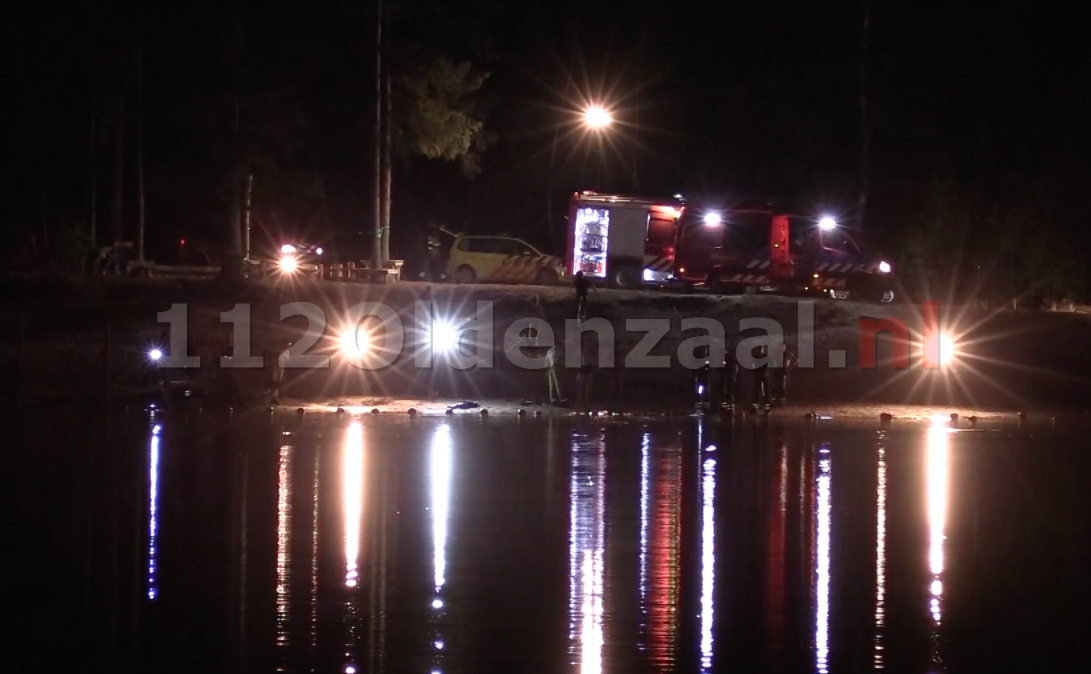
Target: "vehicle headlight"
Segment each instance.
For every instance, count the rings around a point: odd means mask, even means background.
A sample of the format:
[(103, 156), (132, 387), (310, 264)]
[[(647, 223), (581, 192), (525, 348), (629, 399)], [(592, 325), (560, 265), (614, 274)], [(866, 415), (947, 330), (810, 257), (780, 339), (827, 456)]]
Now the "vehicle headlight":
[(284, 273), (293, 273), (298, 268), (298, 262), (294, 256), (290, 255), (283, 255), (279, 262), (279, 268)]
[(284, 244), (281, 248), (281, 253), (286, 254), (296, 253), (296, 247), (291, 244)]
[(885, 261), (881, 261), (878, 266), (879, 271), (882, 273), (891, 273), (891, 265)]

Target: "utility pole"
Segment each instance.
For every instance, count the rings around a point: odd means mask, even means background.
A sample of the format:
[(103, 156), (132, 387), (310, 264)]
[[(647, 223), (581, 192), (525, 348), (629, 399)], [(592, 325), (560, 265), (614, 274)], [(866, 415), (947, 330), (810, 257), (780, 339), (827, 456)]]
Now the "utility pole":
[(633, 155), (632, 182), (632, 191), (635, 197), (638, 188), (638, 169), (640, 149), (639, 143), (640, 133), (640, 127), (639, 104), (635, 111), (634, 135), (633, 148), (634, 146)]
[(391, 77), (388, 66), (383, 78), (384, 82), (383, 96), (384, 100), (384, 114), (382, 152), (381, 210), (382, 230), (381, 242), (382, 254), (382, 264), (387, 264), (390, 260), (390, 224), (392, 204), (391, 126), (392, 112), (391, 87)]
[(95, 18), (92, 19), (91, 70), (90, 84), (91, 88), (89, 161), (90, 205), (89, 223), (90, 227), (90, 240), (92, 251), (97, 250), (97, 121), (98, 111), (97, 88), (98, 83), (97, 52), (97, 36)]
[(383, 90), (381, 49), (382, 45), (382, 0), (376, 0), (375, 32), (374, 74), (375, 84), (374, 137), (373, 169), (374, 173), (373, 196), (373, 231), (371, 257), (372, 268), (378, 269), (382, 267), (382, 240), (383, 236), (381, 207), (382, 197), (382, 113), (383, 109), (382, 90)]
[(870, 128), (867, 84), (868, 64), (868, 53), (871, 13), (871, 0), (865, 0), (863, 11), (859, 81), (859, 95), (861, 134), (860, 189), (857, 210), (858, 224), (862, 229), (865, 225), (865, 219), (868, 196), (870, 163)]
[(230, 197), (228, 252), (221, 273), (225, 277), (238, 278), (242, 273), (241, 201), (242, 159), (241, 124), (241, 67), (242, 31), (241, 0), (235, 0), (233, 15), (233, 37), (231, 45), (233, 91), (231, 100), (232, 126), (231, 140)]
[(137, 95), (136, 132), (137, 192), (138, 196), (137, 233), (137, 245), (136, 258), (138, 263), (143, 263), (145, 259), (145, 205), (144, 182), (143, 143), (143, 42), (141, 25), (138, 29), (138, 45), (136, 57)]

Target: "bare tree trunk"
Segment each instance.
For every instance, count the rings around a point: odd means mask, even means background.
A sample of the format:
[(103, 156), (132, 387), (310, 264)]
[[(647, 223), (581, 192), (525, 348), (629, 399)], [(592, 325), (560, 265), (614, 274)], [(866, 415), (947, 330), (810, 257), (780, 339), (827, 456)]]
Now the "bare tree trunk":
[(123, 215), (124, 173), (124, 133), (125, 121), (123, 96), (119, 94), (116, 99), (113, 112), (114, 116), (114, 139), (115, 143), (114, 154), (114, 168), (115, 172), (113, 188), (112, 237), (114, 242), (124, 240)]
[(244, 260), (249, 262), (251, 250), (251, 220), (254, 174), (251, 170), (247, 176), (247, 182), (245, 191), (243, 220), (244, 224), (243, 228), (244, 244), (243, 250), (244, 254)]
[(137, 245), (136, 258), (138, 263), (143, 263), (145, 259), (145, 211), (143, 149), (143, 73), (142, 42), (138, 48), (136, 58), (137, 96), (136, 125), (136, 154), (137, 206)]
[(633, 151), (632, 184), (632, 190), (635, 195), (638, 190), (638, 171), (640, 148), (640, 128), (639, 105), (637, 105), (634, 113), (635, 119), (634, 128)]
[(90, 81), (91, 91), (90, 117), (89, 168), (90, 195), (89, 212), (90, 240), (92, 250), (97, 249), (97, 135), (98, 131), (97, 124), (98, 108), (97, 91), (98, 87), (97, 48), (97, 37), (92, 24), (91, 73)]
[(221, 273), (225, 277), (237, 277), (241, 275), (242, 267), (241, 205), (242, 152), (240, 116), (241, 98), (241, 41), (242, 31), (241, 0), (234, 0), (234, 33), (232, 43), (233, 88), (232, 95), (232, 165), (230, 171), (230, 189), (228, 253), (225, 257)]
[(373, 233), (371, 251), (371, 259), (372, 267), (377, 268), (382, 267), (382, 215), (381, 211), (382, 191), (382, 122), (383, 112), (382, 89), (383, 91), (381, 50), (382, 44), (382, 0), (376, 1), (375, 29), (374, 76), (375, 84), (374, 139), (373, 168), (374, 172), (373, 197)]
[(392, 205), (391, 123), (392, 104), (391, 99), (391, 77), (388, 69), (384, 77), (384, 114), (382, 148), (381, 206), (380, 213), (382, 224), (381, 246), (382, 250), (382, 261), (384, 265), (390, 261), (390, 221)]
[(859, 91), (860, 97), (861, 149), (860, 168), (860, 188), (857, 211), (858, 223), (862, 229), (865, 225), (865, 220), (869, 186), (870, 160), (869, 156), (870, 148), (870, 127), (867, 89), (868, 59), (868, 47), (870, 27), (872, 0), (864, 0), (863, 19), (861, 38), (860, 77)]

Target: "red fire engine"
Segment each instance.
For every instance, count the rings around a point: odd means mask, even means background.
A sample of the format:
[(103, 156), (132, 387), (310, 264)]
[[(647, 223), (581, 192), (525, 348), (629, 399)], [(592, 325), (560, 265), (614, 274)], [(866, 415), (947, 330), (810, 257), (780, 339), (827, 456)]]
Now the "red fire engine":
[(850, 296), (887, 303), (893, 301), (894, 293), (891, 264), (865, 251), (833, 218), (792, 215), (769, 210), (721, 210), (690, 207), (681, 218), (679, 223), (675, 275), (685, 285), (704, 285), (715, 292), (738, 293), (750, 288), (780, 292), (825, 294), (836, 299), (844, 299)]
[(566, 270), (569, 276), (581, 271), (586, 278), (620, 288), (635, 288), (644, 283), (665, 283), (672, 278), (679, 221), (685, 205), (680, 199), (658, 200), (618, 195), (610, 195), (584, 191), (575, 194), (571, 200), (568, 215)]

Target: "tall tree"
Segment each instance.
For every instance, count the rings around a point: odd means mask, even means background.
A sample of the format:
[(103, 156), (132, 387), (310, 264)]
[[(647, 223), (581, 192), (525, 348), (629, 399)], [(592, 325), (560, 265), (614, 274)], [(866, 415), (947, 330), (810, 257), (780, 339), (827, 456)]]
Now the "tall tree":
[(112, 242), (124, 241), (124, 224), (123, 219), (124, 197), (124, 162), (125, 146), (124, 139), (125, 119), (124, 98), (123, 94), (119, 93), (112, 98), (112, 129), (114, 144), (114, 156), (113, 207), (111, 225)]
[(373, 166), (374, 170), (373, 197), (373, 234), (371, 246), (371, 261), (373, 269), (382, 267), (385, 261), (382, 244), (383, 233), (382, 216), (382, 160), (383, 95), (382, 57), (383, 9), (382, 0), (377, 0), (375, 16), (374, 75), (374, 139)]
[(145, 202), (144, 179), (143, 106), (143, 44), (142, 39), (136, 51), (136, 107), (136, 171), (137, 193), (137, 262), (143, 263), (145, 259)]
[(444, 5), (433, 0), (377, 0), (375, 81), (376, 85), (375, 168), (378, 179), (375, 184), (375, 239), (377, 254), (373, 250), (373, 264), (384, 264), (390, 260), (393, 168), (393, 155), (407, 163), (412, 156), (459, 162), (463, 175), (472, 176), (479, 172), (479, 156), (493, 139), (484, 129), (483, 116), (477, 97), (488, 75), (469, 62), (452, 59), (451, 53), (464, 50), (461, 45), (470, 44), (477, 48), (481, 39), (480, 30), (470, 29)]
[(859, 96), (861, 145), (860, 168), (860, 187), (857, 210), (858, 223), (860, 227), (865, 227), (865, 221), (869, 184), (869, 178), (870, 127), (868, 97), (868, 52), (871, 24), (872, 0), (864, 0), (861, 37), (861, 47), (859, 71)]
[(237, 277), (241, 275), (243, 266), (242, 238), (241, 229), (243, 158), (243, 147), (241, 123), (243, 26), (241, 0), (234, 0), (233, 4), (231, 40), (229, 49), (231, 61), (231, 86), (230, 103), (231, 123), (230, 142), (231, 150), (229, 174), (229, 206), (227, 251), (221, 272), (224, 277)]
[(384, 264), (390, 262), (390, 220), (392, 205), (392, 182), (391, 145), (392, 139), (391, 128), (392, 112), (391, 77), (388, 69), (383, 78), (383, 111), (385, 118), (385, 122), (382, 126), (383, 135), (382, 142), (382, 164), (381, 207), (380, 214), (382, 225), (381, 247), (382, 251), (382, 260)]

